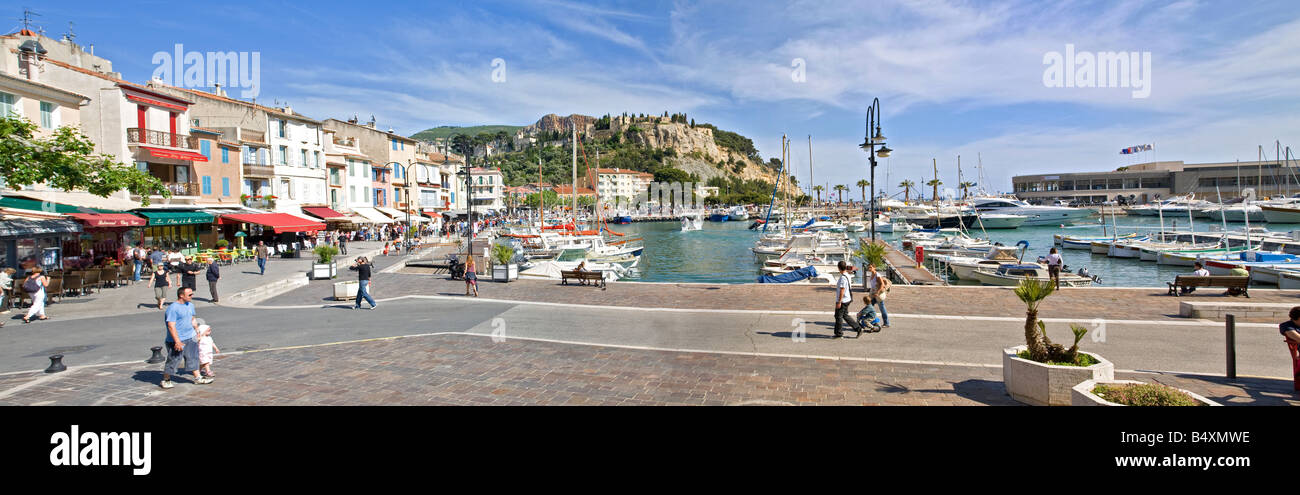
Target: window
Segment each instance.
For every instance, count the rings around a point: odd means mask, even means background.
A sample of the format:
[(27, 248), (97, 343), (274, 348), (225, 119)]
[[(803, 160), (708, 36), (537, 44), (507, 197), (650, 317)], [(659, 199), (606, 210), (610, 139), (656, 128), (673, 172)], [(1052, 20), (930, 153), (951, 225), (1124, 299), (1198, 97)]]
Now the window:
[(286, 132), (287, 126), (286, 121), (282, 120), (277, 120), (278, 128), (278, 137), (282, 138), (286, 138)]
[(192, 122), (191, 127), (201, 127), (200, 123), (200, 119), (192, 119)]
[(18, 98), (14, 95), (8, 93), (0, 92), (0, 117), (8, 117), (11, 113), (21, 115), (21, 109), (17, 105)]
[(202, 194), (207, 195), (212, 194), (212, 185), (210, 176), (202, 176)]
[(222, 152), (222, 163), (229, 163), (229, 149), (224, 147), (223, 146), (221, 150)]
[(230, 177), (222, 177), (222, 195), (227, 197), (231, 196), (230, 187)]
[(393, 139), (390, 139), (391, 149), (395, 151), (398, 150), (398, 142), (395, 138), (391, 138)]
[(308, 151), (304, 149), (305, 150), (301, 150), (301, 166), (305, 167), (309, 167), (308, 158)]
[(40, 102), (40, 124), (42, 128), (53, 129), (59, 125), (56, 111), (57, 107), (55, 104), (47, 102)]
[(288, 165), (287, 154), (287, 146), (279, 146), (279, 165)]
[(313, 166), (319, 168), (321, 165), (321, 159), (320, 152), (318, 151), (313, 153), (314, 155), (314, 159)]
[(349, 186), (349, 201), (353, 203), (357, 202), (357, 195), (356, 186)]
[(203, 156), (209, 160), (211, 160), (211, 142), (206, 140), (200, 140), (200, 152)]

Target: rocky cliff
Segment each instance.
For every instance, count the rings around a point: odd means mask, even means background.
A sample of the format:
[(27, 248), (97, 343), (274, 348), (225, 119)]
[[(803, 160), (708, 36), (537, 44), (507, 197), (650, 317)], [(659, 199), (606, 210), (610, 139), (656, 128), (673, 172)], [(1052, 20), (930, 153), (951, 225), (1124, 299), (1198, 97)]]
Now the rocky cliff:
[(542, 132), (562, 132), (566, 133), (570, 131), (572, 124), (576, 122), (579, 133), (588, 132), (598, 119), (590, 116), (576, 114), (562, 117), (555, 114), (549, 114), (544, 116), (536, 122), (523, 128), (523, 133), (531, 135)]

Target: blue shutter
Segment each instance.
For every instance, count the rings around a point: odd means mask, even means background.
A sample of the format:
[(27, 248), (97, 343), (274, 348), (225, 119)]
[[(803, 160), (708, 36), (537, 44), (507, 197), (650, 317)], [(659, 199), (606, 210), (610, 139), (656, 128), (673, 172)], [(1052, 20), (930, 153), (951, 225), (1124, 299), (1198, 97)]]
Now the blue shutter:
[(211, 142), (209, 141), (200, 141), (200, 150), (203, 155), (211, 161), (211, 152), (210, 148)]
[(222, 150), (222, 162), (225, 163), (229, 163), (229, 149), (224, 147), (220, 150)]
[(228, 197), (231, 195), (230, 190), (230, 177), (222, 177), (222, 195)]
[(211, 194), (211, 176), (202, 176), (202, 193), (206, 195)]

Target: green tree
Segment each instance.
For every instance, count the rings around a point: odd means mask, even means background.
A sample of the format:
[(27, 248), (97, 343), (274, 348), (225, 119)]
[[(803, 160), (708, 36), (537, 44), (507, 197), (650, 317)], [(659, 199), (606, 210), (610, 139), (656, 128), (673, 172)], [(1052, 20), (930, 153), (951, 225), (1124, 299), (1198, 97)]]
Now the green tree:
[(821, 193), (826, 189), (821, 185), (817, 185), (813, 187), (817, 197), (817, 203), (821, 203), (821, 198), (820, 200)]
[(865, 194), (866, 188), (871, 185), (869, 181), (864, 179), (858, 181), (855, 185), (859, 186), (862, 192), (863, 201), (864, 205), (866, 203)]
[(57, 129), (48, 137), (35, 137), (36, 124), (23, 118), (6, 116), (0, 122), (0, 177), (9, 188), (17, 189), (43, 183), (51, 188), (67, 191), (83, 189), (96, 196), (105, 197), (123, 189), (141, 198), (141, 204), (147, 206), (151, 195), (170, 197), (170, 193), (158, 179), (132, 166), (122, 164), (109, 155), (95, 153), (93, 143), (76, 129), (66, 126)]
[(832, 189), (838, 193), (838, 198), (837, 203), (842, 203), (842, 195), (845, 190), (847, 190), (847, 187), (842, 185), (835, 185)]
[(976, 185), (974, 182), (966, 181), (960, 183), (959, 186), (963, 192), (962, 199), (964, 200), (968, 197), (970, 188)]
[(933, 187), (932, 196), (932, 200), (938, 201), (939, 198), (937, 194), (937, 190), (938, 186), (942, 185), (943, 183), (940, 179), (937, 178), (929, 180), (925, 184)]
[(904, 188), (905, 192), (905, 203), (910, 199), (910, 191), (915, 185), (914, 181), (907, 180), (903, 180), (899, 185), (899, 187)]

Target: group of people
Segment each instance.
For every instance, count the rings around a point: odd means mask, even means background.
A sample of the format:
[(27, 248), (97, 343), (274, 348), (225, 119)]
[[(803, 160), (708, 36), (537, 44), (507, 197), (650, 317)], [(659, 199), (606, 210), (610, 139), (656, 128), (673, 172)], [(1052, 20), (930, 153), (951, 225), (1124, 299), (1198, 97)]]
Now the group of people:
[[(215, 376), (211, 368), (214, 355), (220, 352), (212, 338), (212, 327), (197, 317), (195, 308), (192, 301), (194, 290), (189, 287), (179, 287), (177, 291), (177, 301), (167, 305), (164, 319), (166, 328), (164, 342), (167, 353), (160, 385), (164, 390), (175, 387), (170, 378), (180, 370), (192, 370), (192, 379), (195, 384), (207, 384), (212, 382)], [(185, 366), (179, 369), (182, 359)]]
[[(33, 319), (48, 320), (45, 310), (46, 293), (45, 289), (49, 284), (49, 278), (40, 266), (33, 266), (20, 280), (15, 280), (14, 276), (18, 272), (13, 268), (6, 268), (0, 271), (0, 288), (3, 288), (3, 293), (0, 293), (0, 307), (7, 307), (8, 302), (5, 298), (7, 294), (11, 294), (14, 289), (14, 284), (18, 283), (21, 288), (31, 296), (32, 304), (22, 319), (25, 325)], [(0, 327), (4, 327), (4, 322), (0, 322)]]
[[(217, 284), (221, 277), (220, 268), (218, 264), (214, 262), (205, 265), (197, 263), (195, 259), (176, 252), (168, 253), (164, 258), (159, 251), (155, 251), (152, 258), (148, 258), (152, 271), (148, 285), (153, 289), (158, 309), (163, 310), (168, 287), (186, 288), (192, 291), (197, 290), (197, 276), (202, 272), (208, 284), (211, 302), (218, 305), (219, 299)], [(137, 259), (137, 275), (134, 280), (139, 280), (138, 272), (141, 260)]]
[(868, 270), (864, 278), (864, 286), (868, 294), (863, 297), (864, 308), (857, 313), (857, 318), (850, 316), (849, 309), (852, 302), (852, 279), (857, 267), (846, 261), (839, 261), (838, 268), (840, 275), (837, 281), (835, 311), (834, 338), (843, 338), (843, 324), (855, 330), (859, 337), (866, 331), (878, 332), (880, 329), (867, 329), (859, 320), (870, 322), (875, 319), (875, 308), (879, 309), (881, 323), (880, 328), (888, 328), (890, 324), (885, 302), (892, 283), (888, 278), (879, 273), (873, 264), (868, 263)]

